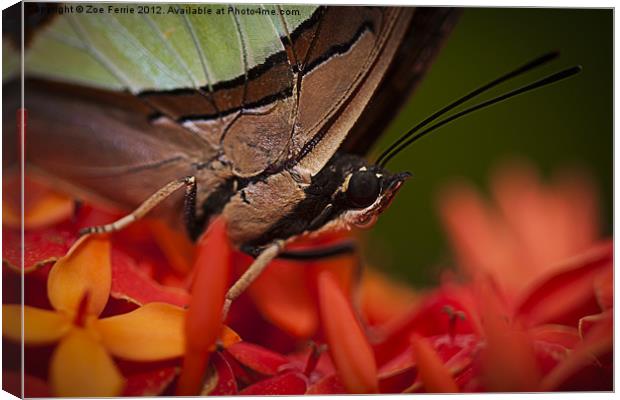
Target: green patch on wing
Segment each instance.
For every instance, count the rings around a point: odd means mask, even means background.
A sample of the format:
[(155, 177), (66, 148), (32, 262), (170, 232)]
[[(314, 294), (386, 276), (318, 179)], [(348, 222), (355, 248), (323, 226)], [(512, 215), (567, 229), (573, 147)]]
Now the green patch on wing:
[[(205, 5), (159, 4), (162, 14), (67, 14), (59, 16), (36, 36), (27, 54), (26, 73), (34, 76), (111, 89), (127, 89), (134, 93), (146, 90), (165, 90), (209, 86), (244, 75), (245, 71), (263, 63), (269, 56), (284, 49), (281, 39), (310, 17), (315, 10), (316, 6), (234, 5), (238, 10), (249, 8), (265, 12), (244, 15), (230, 12), (229, 6), (221, 4)], [(138, 4), (128, 5), (137, 12)], [(98, 3), (99, 7), (107, 8), (106, 3)]]

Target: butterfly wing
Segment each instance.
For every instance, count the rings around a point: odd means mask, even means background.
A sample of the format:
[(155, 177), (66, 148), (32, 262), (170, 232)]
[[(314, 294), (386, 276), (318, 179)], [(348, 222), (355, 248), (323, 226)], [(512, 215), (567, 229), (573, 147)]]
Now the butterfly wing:
[(460, 13), (458, 9), (443, 7), (417, 7), (413, 19), (389, 68), (381, 84), (352, 129), (347, 136), (341, 148), (344, 152), (362, 155), (367, 154), (371, 147), (399, 112), (406, 101), (426, 73), (459, 18)]
[(177, 11), (167, 15), (67, 14), (48, 20), (30, 41), (26, 60), (26, 104), (29, 110), (28, 160), (66, 181), (132, 207), (170, 179), (190, 174), (199, 175), (202, 201), (232, 177), (254, 178), (293, 166), (311, 175), (317, 173), (337, 149), (368, 104), (392, 62), (410, 26), (414, 9), (393, 7), (313, 7), (255, 6), (269, 16), (217, 14), (218, 5), (161, 5)]

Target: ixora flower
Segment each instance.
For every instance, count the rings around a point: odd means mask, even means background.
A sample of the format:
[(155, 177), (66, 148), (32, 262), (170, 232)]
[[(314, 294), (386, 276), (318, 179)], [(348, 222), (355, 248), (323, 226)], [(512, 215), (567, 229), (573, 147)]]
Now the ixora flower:
[(23, 339), (26, 346), (58, 343), (51, 358), (49, 380), (54, 394), (61, 396), (115, 396), (120, 394), (124, 386), (124, 379), (116, 367), (112, 356), (134, 361), (152, 361), (179, 357), (184, 351), (183, 323), (185, 311), (179, 307), (164, 303), (149, 303), (128, 313), (104, 318), (98, 318), (108, 301), (111, 285), (110, 244), (106, 238), (84, 237), (77, 242), (66, 255), (56, 262), (50, 271), (47, 282), (48, 299), (54, 310), (49, 310), (28, 306), (23, 307), (24, 335), (22, 339), (20, 326), (22, 307), (18, 305), (3, 305), (3, 333), (5, 337), (18, 341)]
[[(245, 395), (588, 390), (611, 390), (612, 384), (613, 255), (610, 240), (599, 240), (594, 196), (587, 179), (566, 177), (549, 186), (541, 183), (530, 169), (515, 168), (498, 173), (493, 186), (497, 206), (488, 205), (475, 191), (463, 185), (445, 192), (440, 201), (441, 215), (456, 253), (458, 269), (444, 277), (439, 287), (417, 292), (364, 267), (354, 255), (309, 262), (275, 260), (260, 278), (232, 305), (226, 321), (221, 321), (223, 298), (228, 287), (247, 267), (252, 259), (231, 249), (223, 220), (215, 220), (196, 245), (192, 247), (158, 223), (143, 221), (106, 239), (94, 237), (72, 245), (78, 227), (110, 221), (97, 210), (70, 223), (67, 204), (41, 196), (47, 203), (32, 202), (34, 229), (26, 229), (26, 282), (42, 278), (48, 289), (49, 304), (36, 298), (37, 291), (26, 290), (26, 343), (58, 343), (48, 361), (50, 374), (42, 374), (26, 364), (26, 383), (37, 389), (51, 383), (54, 393), (88, 395), (101, 388), (91, 380), (76, 381), (76, 370), (95, 352), (103, 363), (107, 388), (124, 383), (125, 391), (112, 394)], [(17, 253), (5, 244), (3, 251), (5, 277), (14, 274)], [(151, 339), (156, 330), (167, 331), (176, 339), (160, 348)], [(329, 235), (293, 246), (325, 245), (343, 239), (340, 235)], [(148, 367), (156, 359), (167, 359), (167, 373)], [(4, 305), (5, 317), (19, 318), (18, 308)], [(167, 327), (155, 327), (159, 314), (168, 315)], [(19, 340), (19, 328), (8, 333), (6, 322), (4, 336)], [(136, 359), (129, 377), (124, 361)], [(45, 335), (30, 327), (46, 326)], [(58, 259), (51, 271), (43, 265)], [(84, 376), (98, 373), (84, 368)], [(110, 312), (109, 305), (124, 305)], [(11, 229), (4, 234), (11, 241)]]

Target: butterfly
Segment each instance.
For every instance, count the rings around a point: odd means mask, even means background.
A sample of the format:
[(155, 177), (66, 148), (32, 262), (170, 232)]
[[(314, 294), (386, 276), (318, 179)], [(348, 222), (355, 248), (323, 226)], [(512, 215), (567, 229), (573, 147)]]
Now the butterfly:
[(297, 6), (261, 5), (125, 5), (119, 13), (113, 5), (73, 4), (74, 10), (63, 10), (60, 5), (31, 5), (26, 22), (25, 105), (28, 110), (26, 160), (30, 169), (78, 197), (135, 211), (115, 223), (88, 229), (88, 234), (119, 230), (154, 209), (174, 223), (181, 217), (190, 237), (197, 238), (215, 217), (223, 216), (231, 243), (257, 259), (228, 293), (228, 304), (247, 287), (276, 256), (286, 255), (285, 246), (298, 237), (327, 230), (369, 225), (385, 210), (409, 174), (390, 172), (362, 158), (423, 75), (457, 19), (456, 10), (444, 8)]

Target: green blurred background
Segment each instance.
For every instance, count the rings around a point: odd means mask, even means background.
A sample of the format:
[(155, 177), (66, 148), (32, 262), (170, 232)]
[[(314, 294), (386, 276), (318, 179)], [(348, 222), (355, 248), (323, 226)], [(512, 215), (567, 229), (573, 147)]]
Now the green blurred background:
[(503, 161), (516, 158), (529, 161), (547, 178), (560, 167), (578, 167), (593, 176), (599, 189), (604, 236), (612, 233), (613, 181), (613, 10), (473, 8), (465, 10), (441, 53), (412, 98), (375, 147), (374, 154), (385, 148), (417, 122), (458, 97), (537, 56), (551, 50), (560, 50), (561, 58), (496, 90), (488, 98), (569, 66), (581, 64), (585, 70), (577, 77), (507, 101), (453, 123), (418, 142), (393, 160), (388, 167), (393, 171), (409, 170), (415, 175), (402, 189), (390, 208), (368, 234), (367, 256), (372, 264), (418, 287), (429, 285), (438, 280), (440, 267), (452, 264), (451, 252), (439, 222), (436, 203), (438, 190), (459, 177), (472, 182), (482, 191), (487, 191), (490, 173)]

